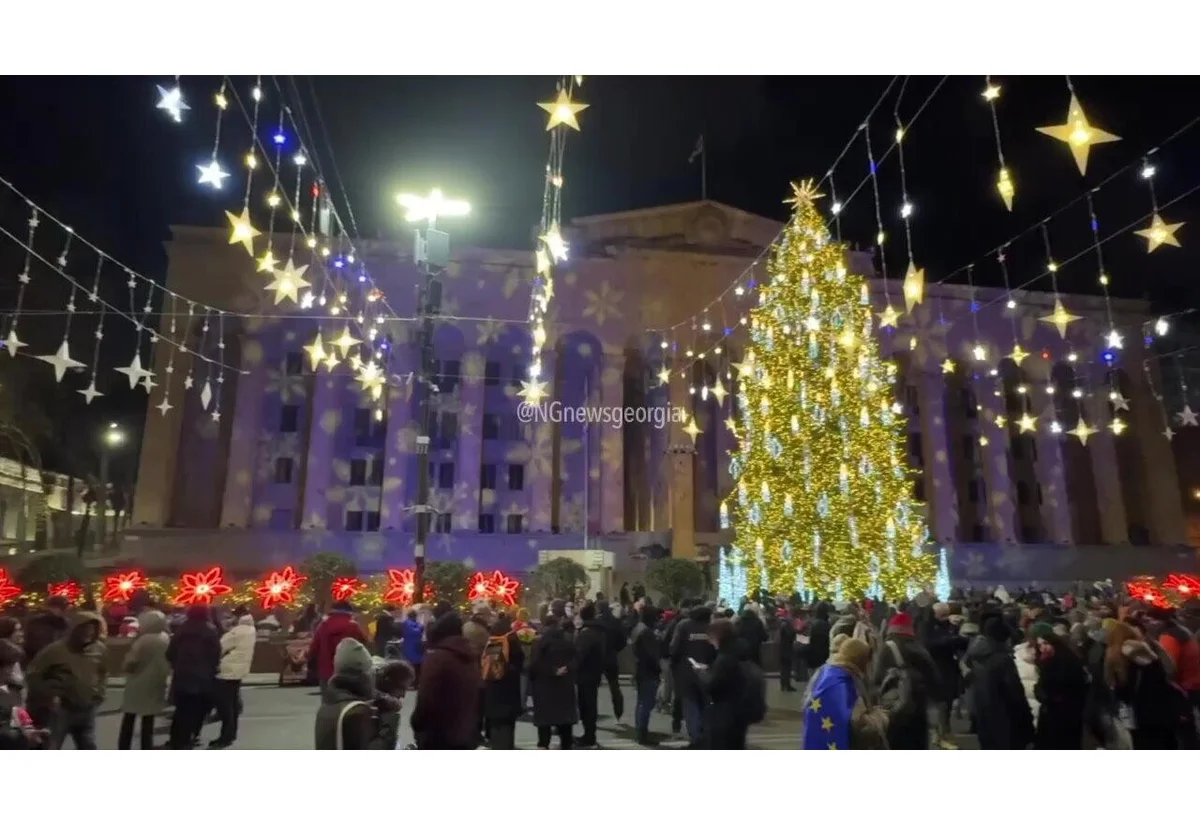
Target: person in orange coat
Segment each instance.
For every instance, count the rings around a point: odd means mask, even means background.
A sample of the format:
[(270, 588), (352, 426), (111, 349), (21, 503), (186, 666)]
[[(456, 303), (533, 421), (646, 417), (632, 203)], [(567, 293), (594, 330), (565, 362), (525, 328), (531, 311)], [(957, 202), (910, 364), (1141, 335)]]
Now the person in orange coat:
[(354, 620), (354, 609), (348, 601), (338, 601), (333, 604), (329, 615), (318, 625), (310, 647), (311, 653), (316, 665), (319, 684), (322, 690), (334, 673), (334, 655), (338, 645), (344, 638), (352, 638), (365, 645), (368, 643), (363, 630)]
[(1176, 610), (1169, 608), (1153, 608), (1150, 612), (1150, 617), (1156, 624), (1156, 640), (1171, 659), (1175, 683), (1186, 692), (1193, 707), (1200, 708), (1200, 641), (1178, 621)]

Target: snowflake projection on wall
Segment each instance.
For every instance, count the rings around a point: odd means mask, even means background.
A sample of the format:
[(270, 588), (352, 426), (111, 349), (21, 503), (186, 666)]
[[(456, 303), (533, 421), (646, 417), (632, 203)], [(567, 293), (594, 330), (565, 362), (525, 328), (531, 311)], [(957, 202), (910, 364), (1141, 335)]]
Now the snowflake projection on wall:
[(256, 475), (261, 482), (274, 477), (275, 469), (280, 459), (291, 459), (294, 469), (298, 469), (301, 457), (300, 440), (299, 433), (272, 433), (264, 430), (259, 441)]
[(304, 399), (307, 395), (307, 379), (303, 374), (288, 374), (282, 365), (279, 369), (268, 368), (266, 372), (265, 393), (275, 396), (284, 404), (289, 404)]
[(999, 568), (1014, 577), (1019, 577), (1028, 572), (1030, 561), (1030, 553), (1019, 545), (1012, 545), (1005, 548), (997, 564)]
[(965, 569), (967, 579), (979, 579), (985, 577), (988, 567), (984, 554), (977, 551), (971, 551), (967, 553)]
[(612, 288), (608, 282), (604, 281), (597, 290), (584, 290), (585, 306), (582, 318), (594, 320), (596, 324), (603, 326), (608, 320), (618, 320), (623, 317), (621, 303), (624, 297), (623, 291)]
[(584, 527), (585, 506), (584, 495), (580, 492), (571, 495), (563, 500), (560, 505), (559, 514), (560, 529), (564, 532), (571, 533), (577, 533), (582, 532)]
[[(923, 302), (915, 307), (912, 313), (903, 316), (900, 334), (904, 342), (903, 346), (911, 349), (915, 361), (923, 367), (942, 363), (948, 356), (948, 346), (947, 339), (952, 323), (938, 312), (929, 302)], [(908, 342), (914, 338), (916, 342), (915, 348), (910, 347)]]
[(481, 347), (486, 347), (498, 343), (505, 331), (507, 325), (503, 322), (493, 318), (488, 318), (477, 324), (477, 335), (476, 346)]

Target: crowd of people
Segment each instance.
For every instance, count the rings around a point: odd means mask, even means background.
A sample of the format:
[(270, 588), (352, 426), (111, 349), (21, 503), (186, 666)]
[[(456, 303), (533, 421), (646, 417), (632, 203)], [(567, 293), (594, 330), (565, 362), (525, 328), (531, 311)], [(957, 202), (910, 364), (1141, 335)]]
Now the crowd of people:
[[(670, 715), (671, 732), (693, 749), (743, 749), (750, 729), (768, 713), (762, 653), (773, 647), (782, 692), (804, 691), (797, 745), (806, 749), (918, 749), (953, 746), (952, 728), (969, 728), (983, 749), (1169, 749), (1200, 747), (1200, 610), (1150, 607), (1099, 587), (1057, 596), (1039, 592), (1009, 594), (1001, 589), (989, 593), (957, 592), (944, 603), (924, 594), (910, 602), (804, 603), (758, 594), (738, 607), (693, 599), (671, 607), (623, 589), (618, 600), (556, 600), (530, 613), (478, 603), (461, 610), (447, 603), (385, 610), (366, 628), (351, 604), (337, 601), (321, 614), (312, 607), (299, 620), (310, 633), (309, 664), (321, 697), (314, 728), (316, 749), (514, 749), (518, 721), (533, 722), (539, 749), (596, 748), (601, 691), (607, 689), (618, 725), (627, 713), (619, 656), (632, 671), (632, 729), (638, 744), (653, 745), (652, 714)], [(170, 713), (169, 749), (196, 748), (207, 720), (219, 721), (219, 734), (206, 745), (219, 750), (237, 741), (242, 682), (251, 671), (258, 631), (249, 612), (197, 606), (165, 613), (148, 604), (135, 618), (136, 634), (124, 657), (118, 749), (130, 749), (139, 723), (141, 749), (154, 747), (155, 721)], [(60, 748), (69, 737), (77, 749), (96, 748), (95, 719), (107, 686), (105, 636), (119, 631), (95, 613), (50, 598), (41, 611), (21, 621), (0, 617), (0, 748)], [(401, 706), (413, 701), (408, 727), (401, 725)]]

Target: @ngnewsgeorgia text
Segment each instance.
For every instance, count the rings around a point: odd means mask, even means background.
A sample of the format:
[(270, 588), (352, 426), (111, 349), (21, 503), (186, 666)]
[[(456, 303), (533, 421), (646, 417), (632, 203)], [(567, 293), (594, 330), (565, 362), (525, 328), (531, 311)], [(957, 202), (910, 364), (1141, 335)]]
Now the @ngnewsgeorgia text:
[(570, 405), (556, 401), (534, 404), (522, 401), (518, 406), (517, 413), (520, 423), (577, 423), (618, 428), (628, 424), (648, 424), (657, 429), (662, 429), (673, 423), (685, 424), (690, 419), (684, 408), (673, 406), (602, 406)]

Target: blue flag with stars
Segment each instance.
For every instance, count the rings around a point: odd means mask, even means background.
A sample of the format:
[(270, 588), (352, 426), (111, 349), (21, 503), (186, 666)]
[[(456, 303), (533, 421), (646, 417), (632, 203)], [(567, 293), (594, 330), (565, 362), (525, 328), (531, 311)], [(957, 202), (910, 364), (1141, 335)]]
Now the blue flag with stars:
[(850, 723), (852, 711), (857, 699), (857, 693), (853, 679), (848, 672), (837, 666), (825, 665), (815, 677), (808, 703), (804, 709), (804, 727), (803, 750), (850, 750)]

